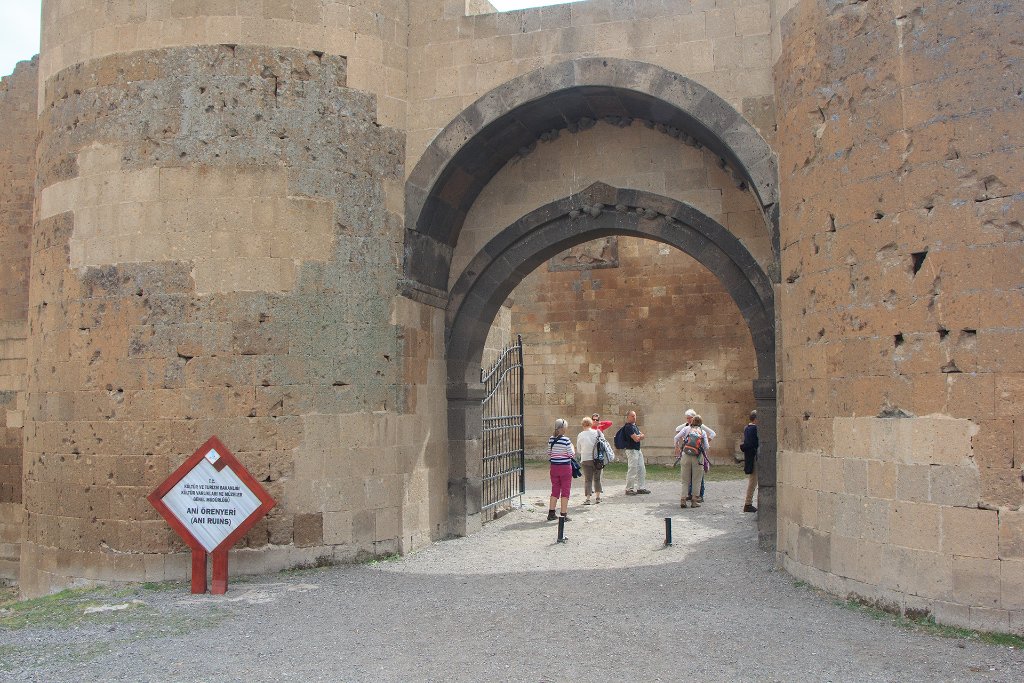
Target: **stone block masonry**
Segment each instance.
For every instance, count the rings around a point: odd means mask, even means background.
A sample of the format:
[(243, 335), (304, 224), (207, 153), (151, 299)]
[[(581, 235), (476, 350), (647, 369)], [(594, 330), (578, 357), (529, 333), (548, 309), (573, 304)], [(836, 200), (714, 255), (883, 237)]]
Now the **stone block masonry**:
[(1020, 4), (995, 2), (831, 3), (804, 0), (786, 18), (781, 59), (776, 66), (782, 200), (782, 338), (784, 377), (780, 387), (779, 554), (786, 569), (830, 590), (855, 594), (896, 610), (925, 610), (941, 621), (980, 629), (1022, 632), (1017, 522), (1024, 499), (1024, 479), (1019, 402), (1024, 310), (1021, 145), (1024, 102), (1009, 73), (1021, 73), (1021, 52), (995, 47), (1014, 44), (1024, 17)]
[[(712, 274), (684, 253), (645, 239), (618, 237), (614, 268), (554, 267), (569, 255), (561, 255), (529, 276), (516, 290), (510, 329), (524, 336), (527, 450), (532, 456), (545, 457), (549, 425), (556, 416), (568, 418), (573, 439), (578, 431), (581, 418), (597, 411), (620, 427), (628, 410), (635, 410), (648, 437), (643, 446), (649, 462), (673, 462), (672, 436), (686, 409), (693, 406), (719, 434), (711, 453), (718, 462), (732, 462), (750, 410), (755, 406), (751, 386), (758, 373), (750, 335), (733, 301)], [(588, 265), (602, 251), (603, 241), (572, 250)]]
[[(1022, 215), (1020, 2), (781, 0), (718, 1), (594, 0), (501, 14), (465, 0), (315, 0), (217, 1), (43, 0), (42, 55), (0, 85), (0, 116), (14, 133), (0, 142), (0, 406), (0, 580), (18, 563), (23, 594), (36, 595), (76, 583), (184, 576), (188, 556), (143, 501), (144, 494), (211, 432), (221, 436), (282, 503), (235, 551), (233, 567), (248, 572), (413, 548), (432, 539), (478, 529), (481, 479), (478, 362), (492, 317), (527, 273), (573, 245), (567, 269), (535, 273), (499, 323), (518, 315), (526, 326), (587, 340), (608, 359), (590, 362), (577, 342), (541, 337), (541, 368), (578, 372), (571, 388), (545, 379), (538, 405), (609, 414), (652, 394), (661, 410), (674, 384), (707, 383), (732, 402), (686, 396), (653, 423), (667, 432), (690, 401), (721, 429), (743, 422), (754, 361), (753, 395), (763, 415), (759, 538), (790, 572), (837, 593), (858, 595), (898, 610), (930, 611), (940, 621), (1013, 632), (1022, 629), (1022, 466)], [(623, 338), (600, 347), (595, 318), (611, 314), (612, 271), (644, 272), (621, 287), (636, 296), (638, 346), (656, 362), (663, 385), (619, 367)], [(717, 306), (723, 291), (682, 258), (655, 271), (621, 264), (663, 258), (658, 246), (621, 240), (618, 255), (582, 248), (586, 240), (628, 235), (673, 244), (719, 275), (741, 316)], [(666, 336), (656, 321), (697, 295), (723, 314), (706, 316), (701, 333), (721, 347), (706, 355), (674, 327)], [(746, 318), (756, 355), (747, 356), (739, 319)], [(571, 270), (590, 257), (621, 267)], [(689, 357), (670, 361), (669, 342)]]
[[(433, 324), (414, 310), (393, 310), (401, 221), (386, 209), (384, 184), (402, 176), (403, 136), (377, 123), (373, 97), (347, 88), (345, 59), (297, 50), (212, 45), (111, 56), (69, 68), (48, 81), (41, 126), (39, 210), (33, 245), (34, 278), (29, 313), (31, 343), (25, 437), (26, 555), (22, 557), (20, 583), (24, 594), (44, 593), (79, 576), (94, 580), (177, 576), (182, 546), (146, 505), (143, 496), (207, 435), (218, 434), (282, 504), (244, 538), (243, 567), (282, 567), (323, 556), (345, 558), (398, 551), (446, 533), (444, 481), (427, 473), (446, 471), (443, 449), (419, 437), (430, 429), (401, 430), (395, 421), (432, 404), (417, 400), (416, 378), (406, 386), (402, 360), (437, 352)], [(405, 491), (414, 483), (424, 500), (406, 500)], [(405, 348), (407, 336), (423, 336), (417, 348)]]
[(35, 113), (38, 71), (38, 60), (19, 63), (13, 74), (0, 80), (0, 119), (5, 127), (0, 146), (0, 270), (2, 277), (0, 288), (0, 582), (17, 580), (24, 521), (22, 502), (22, 429), (25, 401), (27, 310), (35, 172), (36, 117)]

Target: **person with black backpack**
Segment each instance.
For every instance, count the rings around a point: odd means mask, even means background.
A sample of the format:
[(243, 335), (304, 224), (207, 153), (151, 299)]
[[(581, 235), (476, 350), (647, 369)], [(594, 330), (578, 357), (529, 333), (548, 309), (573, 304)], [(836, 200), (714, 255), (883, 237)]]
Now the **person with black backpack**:
[(636, 424), (636, 414), (633, 410), (626, 415), (626, 422), (615, 435), (614, 440), (615, 446), (626, 453), (627, 461), (626, 495), (648, 494), (652, 492), (645, 488), (646, 478), (646, 471), (643, 454), (641, 448), (641, 441), (646, 437)]

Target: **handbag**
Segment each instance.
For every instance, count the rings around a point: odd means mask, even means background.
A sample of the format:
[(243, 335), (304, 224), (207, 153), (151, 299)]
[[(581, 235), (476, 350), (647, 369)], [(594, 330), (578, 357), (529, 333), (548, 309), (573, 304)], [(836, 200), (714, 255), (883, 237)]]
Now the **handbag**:
[(570, 462), (572, 469), (572, 478), (579, 478), (582, 474), (581, 466), (580, 465), (575, 458), (571, 458)]
[(593, 462), (596, 470), (600, 470), (604, 468), (606, 464), (614, 460), (614, 455), (603, 435), (599, 433), (594, 449), (593, 456)]

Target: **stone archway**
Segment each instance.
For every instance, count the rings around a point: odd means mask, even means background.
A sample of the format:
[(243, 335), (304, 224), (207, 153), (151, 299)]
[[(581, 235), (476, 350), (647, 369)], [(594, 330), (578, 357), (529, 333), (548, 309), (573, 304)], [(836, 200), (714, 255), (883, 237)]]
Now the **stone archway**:
[(450, 292), (446, 312), (446, 337), (449, 431), (451, 472), (449, 479), (450, 514), (454, 530), (465, 534), (480, 525), (480, 491), (479, 452), (481, 387), (479, 383), (480, 361), (488, 331), (501, 303), (528, 274), (557, 253), (583, 242), (609, 235), (637, 236), (669, 244), (692, 256), (716, 276), (734, 300), (749, 328), (755, 349), (759, 375), (753, 387), (762, 421), (762, 448), (758, 473), (761, 481), (759, 531), (762, 545), (773, 546), (775, 534), (775, 321), (773, 283), (739, 240), (720, 224), (688, 204), (654, 194), (596, 184), (584, 191), (534, 210), (498, 234), (472, 260)]
[(774, 153), (753, 127), (725, 100), (689, 78), (654, 65), (621, 59), (583, 58), (544, 67), (509, 81), (484, 95), (446, 126), (425, 151), (406, 182), (405, 278), (402, 291), (408, 297), (440, 307), (446, 306), (451, 259), (468, 211), (484, 187), (507, 162), (563, 130), (579, 131), (601, 120), (621, 125), (637, 119), (684, 143), (707, 148), (731, 171), (735, 184), (752, 192), (762, 212), (774, 259), (767, 271), (777, 283), (779, 251), (777, 167)]

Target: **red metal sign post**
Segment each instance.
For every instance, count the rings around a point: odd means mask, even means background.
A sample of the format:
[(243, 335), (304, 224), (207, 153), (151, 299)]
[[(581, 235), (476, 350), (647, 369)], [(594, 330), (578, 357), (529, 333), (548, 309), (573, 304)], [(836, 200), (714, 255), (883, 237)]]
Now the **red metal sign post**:
[(228, 550), (276, 504), (273, 499), (217, 437), (211, 437), (146, 498), (192, 550), (191, 593), (205, 593), (207, 588), (206, 577), (207, 555), (212, 557), (212, 577), (211, 594), (226, 594), (228, 581)]

